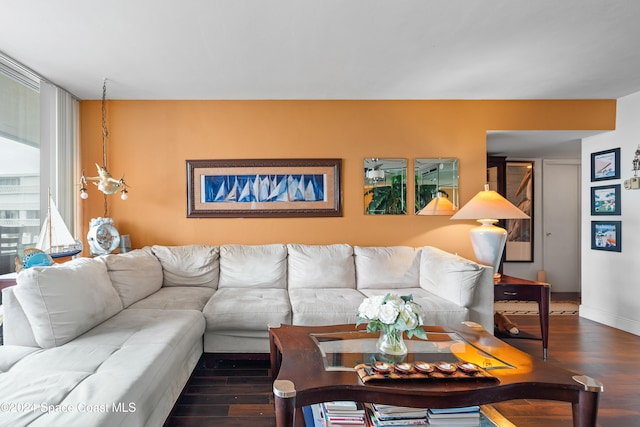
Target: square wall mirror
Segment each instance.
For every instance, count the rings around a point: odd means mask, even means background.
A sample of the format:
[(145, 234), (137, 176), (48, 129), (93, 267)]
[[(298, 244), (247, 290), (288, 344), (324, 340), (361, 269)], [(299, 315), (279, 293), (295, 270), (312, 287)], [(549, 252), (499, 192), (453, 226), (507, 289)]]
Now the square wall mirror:
[(406, 159), (382, 158), (366, 158), (364, 161), (364, 210), (366, 215), (397, 215), (406, 214), (407, 210), (406, 203), (407, 163)]
[(459, 191), (458, 186), (458, 160), (454, 158), (420, 158), (414, 160), (415, 188), (415, 214), (420, 215), (453, 215), (459, 206), (458, 195)]

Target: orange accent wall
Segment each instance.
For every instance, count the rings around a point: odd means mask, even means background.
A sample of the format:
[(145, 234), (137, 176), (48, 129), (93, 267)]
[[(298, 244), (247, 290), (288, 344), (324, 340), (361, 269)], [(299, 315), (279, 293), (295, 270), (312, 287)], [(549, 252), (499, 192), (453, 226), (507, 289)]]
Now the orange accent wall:
[[(108, 145), (108, 169), (117, 179), (124, 173), (130, 188), (128, 201), (122, 201), (117, 194), (108, 196), (108, 211), (120, 233), (130, 235), (133, 247), (156, 244), (173, 245), (194, 243), (213, 244), (237, 243), (252, 244), (297, 242), (311, 244), (348, 243), (356, 245), (432, 245), (474, 259), (468, 232), (474, 223), (470, 221), (452, 221), (447, 217), (416, 216), (412, 214), (395, 216), (365, 216), (363, 200), (363, 160), (367, 157), (407, 158), (409, 175), (413, 169), (413, 159), (423, 157), (455, 157), (459, 159), (461, 205), (481, 190), (485, 181), (486, 130), (611, 130), (615, 128), (615, 100), (554, 101), (107, 101)], [(239, 159), (243, 158), (343, 158), (342, 182), (343, 216), (328, 218), (220, 218), (186, 219), (186, 159)], [(102, 164), (101, 101), (82, 101), (81, 106), (81, 165), (89, 175), (95, 175), (95, 163)], [(104, 197), (92, 184), (88, 200), (80, 201), (84, 236), (87, 232), (90, 218), (104, 216)], [(408, 206), (413, 206), (413, 183), (409, 179)]]

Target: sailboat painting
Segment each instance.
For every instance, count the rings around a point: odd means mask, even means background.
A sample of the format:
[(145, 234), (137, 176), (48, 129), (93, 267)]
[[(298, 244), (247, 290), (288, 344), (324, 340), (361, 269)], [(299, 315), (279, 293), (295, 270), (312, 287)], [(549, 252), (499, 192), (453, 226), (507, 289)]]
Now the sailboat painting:
[(50, 195), (48, 201), (48, 213), (42, 227), (35, 247), (48, 254), (54, 259), (59, 258), (70, 257), (76, 255), (82, 251), (83, 245), (81, 241), (74, 239), (64, 222)]
[(324, 188), (325, 184), (325, 175), (319, 174), (306, 175), (302, 174), (276, 175), (202, 175), (202, 203), (233, 202), (241, 203), (248, 202), (316, 202), (325, 200)]
[(341, 199), (341, 159), (220, 159), (218, 160), (187, 160), (187, 218), (200, 218), (223, 217), (229, 218), (264, 217), (315, 217), (342, 216)]

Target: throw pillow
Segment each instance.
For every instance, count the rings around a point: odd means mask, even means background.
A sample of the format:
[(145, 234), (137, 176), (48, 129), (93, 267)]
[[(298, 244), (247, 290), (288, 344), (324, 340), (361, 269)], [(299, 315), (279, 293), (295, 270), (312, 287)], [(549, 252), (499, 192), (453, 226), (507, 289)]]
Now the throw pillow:
[(80, 258), (63, 264), (58, 264), (48, 267), (35, 267), (23, 270), (18, 276), (14, 292), (32, 328), (36, 342), (43, 348), (52, 348), (66, 343), (113, 316), (122, 310), (122, 303), (118, 294), (110, 281), (105, 263), (98, 259)]
[(150, 247), (146, 247), (121, 254), (112, 254), (101, 257), (106, 264), (111, 282), (121, 298), (124, 308), (156, 292), (162, 287), (163, 279), (163, 274), (161, 265), (159, 261), (153, 254)]
[(219, 247), (215, 246), (201, 245), (167, 246), (154, 245), (152, 248), (153, 253), (160, 261), (163, 271), (163, 286), (204, 286), (213, 288), (217, 288), (219, 276)]
[(377, 247), (367, 247), (355, 246), (354, 250), (358, 289), (390, 289), (419, 287), (419, 267), (421, 250), (410, 247), (401, 246)]
[(269, 244), (265, 245), (223, 245), (220, 249), (220, 273), (219, 288), (263, 288), (286, 289), (287, 261), (287, 248), (282, 244)]
[(318, 245), (288, 244), (288, 289), (305, 288), (355, 288), (355, 274), (353, 256), (353, 248), (348, 244)]

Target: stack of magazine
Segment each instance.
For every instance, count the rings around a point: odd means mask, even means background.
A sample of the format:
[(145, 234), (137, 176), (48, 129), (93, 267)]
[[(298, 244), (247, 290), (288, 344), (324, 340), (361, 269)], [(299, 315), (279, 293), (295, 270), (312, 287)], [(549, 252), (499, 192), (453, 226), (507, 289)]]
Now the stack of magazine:
[(367, 413), (371, 426), (378, 427), (394, 426), (395, 427), (409, 426), (413, 427), (428, 426), (427, 411), (428, 409), (377, 404), (366, 404)]
[(430, 409), (427, 411), (428, 425), (445, 427), (449, 426), (464, 427), (479, 427), (481, 424), (480, 406), (471, 406), (469, 407), (438, 409)]
[[(365, 412), (363, 404), (351, 401), (333, 401), (313, 405), (304, 408), (303, 412), (305, 416), (305, 422), (307, 426), (326, 427), (341, 427), (366, 426), (367, 424)], [(309, 423), (313, 419), (313, 424)]]
[(367, 403), (363, 404), (349, 401), (339, 401), (314, 404), (303, 408), (305, 423), (307, 427), (350, 427), (354, 426), (377, 427), (424, 427), (497, 427), (494, 423), (482, 414), (479, 406), (473, 406), (458, 408), (436, 409), (417, 408)]

